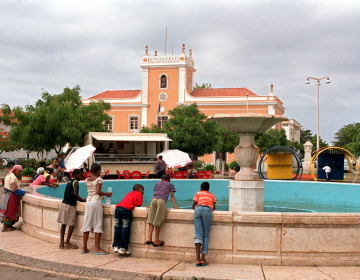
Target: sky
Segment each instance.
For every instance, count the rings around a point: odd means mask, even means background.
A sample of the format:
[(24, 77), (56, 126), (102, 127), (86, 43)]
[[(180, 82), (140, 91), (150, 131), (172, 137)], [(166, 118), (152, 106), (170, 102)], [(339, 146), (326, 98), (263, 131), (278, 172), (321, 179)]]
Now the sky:
[(329, 76), (331, 83), (327, 85), (323, 79), (320, 88), (320, 135), (326, 142), (331, 142), (336, 132), (344, 125), (359, 121), (360, 113), (358, 109), (360, 82), (360, 1), (223, 1), (110, 1), (24, 0), (20, 1), (0, 0), (0, 104), (6, 103), (12, 107), (34, 104), (44, 90), (52, 94), (61, 93), (65, 87), (81, 86), (81, 96), (87, 98), (107, 90), (140, 89), (142, 80), (141, 64), (146, 44), (152, 56), (157, 49), (159, 55), (164, 55), (165, 31), (167, 26), (167, 53), (181, 54), (181, 44), (186, 44), (186, 54), (191, 47), (196, 70), (194, 83), (211, 83), (213, 88), (246, 87), (260, 96), (269, 95), (270, 83), (274, 83), (274, 94), (284, 102), (286, 118), (298, 120), (305, 129), (310, 129), (315, 135), (317, 124), (317, 92), (316, 81), (310, 79), (310, 85), (305, 84), (307, 76), (318, 78)]

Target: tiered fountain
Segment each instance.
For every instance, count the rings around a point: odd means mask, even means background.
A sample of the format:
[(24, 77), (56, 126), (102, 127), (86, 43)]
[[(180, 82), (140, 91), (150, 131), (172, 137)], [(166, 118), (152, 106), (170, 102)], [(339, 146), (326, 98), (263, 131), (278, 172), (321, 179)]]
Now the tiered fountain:
[(255, 166), (258, 159), (260, 149), (255, 145), (254, 136), (258, 133), (264, 132), (269, 129), (278, 122), (282, 122), (288, 120), (288, 118), (284, 116), (263, 114), (246, 113), (242, 114), (216, 114), (208, 117), (208, 121), (214, 121), (218, 123), (228, 131), (238, 133), (240, 137), (239, 145), (235, 149), (236, 162), (241, 166), (241, 170), (235, 175), (235, 180), (231, 180), (229, 186), (229, 211), (253, 211), (262, 212), (264, 208), (264, 180), (259, 180), (259, 176), (254, 172), (253, 167)]

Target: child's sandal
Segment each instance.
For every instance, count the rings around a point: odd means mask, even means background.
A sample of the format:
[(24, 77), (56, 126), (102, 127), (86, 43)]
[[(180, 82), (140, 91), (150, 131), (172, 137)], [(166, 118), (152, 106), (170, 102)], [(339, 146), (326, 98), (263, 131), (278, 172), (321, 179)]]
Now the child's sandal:
[(62, 249), (64, 249), (64, 244), (59, 244), (59, 248)]
[(69, 243), (70, 244), (66, 244), (63, 246), (67, 249), (78, 249), (78, 246), (77, 246), (73, 244)]

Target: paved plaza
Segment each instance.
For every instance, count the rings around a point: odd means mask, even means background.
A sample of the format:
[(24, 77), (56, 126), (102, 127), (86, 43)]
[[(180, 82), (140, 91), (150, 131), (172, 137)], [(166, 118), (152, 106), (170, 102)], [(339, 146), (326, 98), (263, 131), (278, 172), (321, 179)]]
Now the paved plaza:
[[(211, 264), (205, 267), (195, 267), (194, 263), (189, 263), (178, 261), (135, 258), (131, 257), (122, 257), (117, 254), (111, 254), (103, 256), (97, 256), (90, 253), (82, 255), (79, 249), (75, 250), (67, 249), (59, 249), (57, 244), (49, 243), (30, 236), (18, 230), (13, 232), (0, 232), (0, 279), (128, 279), (196, 279), (229, 279), (272, 280), (309, 279), (340, 280), (360, 279), (360, 267), (311, 267), (277, 266), (244, 265), (230, 264)], [(28, 269), (38, 269), (30, 272)]]

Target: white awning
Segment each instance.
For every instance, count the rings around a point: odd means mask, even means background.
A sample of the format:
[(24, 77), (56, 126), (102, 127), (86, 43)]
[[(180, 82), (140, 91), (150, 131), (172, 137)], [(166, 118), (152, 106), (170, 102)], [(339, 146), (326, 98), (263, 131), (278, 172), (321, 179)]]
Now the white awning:
[(154, 141), (164, 141), (168, 142), (173, 141), (167, 137), (158, 135), (156, 136), (145, 133), (142, 135), (133, 135), (135, 136), (129, 135), (91, 135), (93, 138), (99, 141), (147, 141), (145, 142)]

